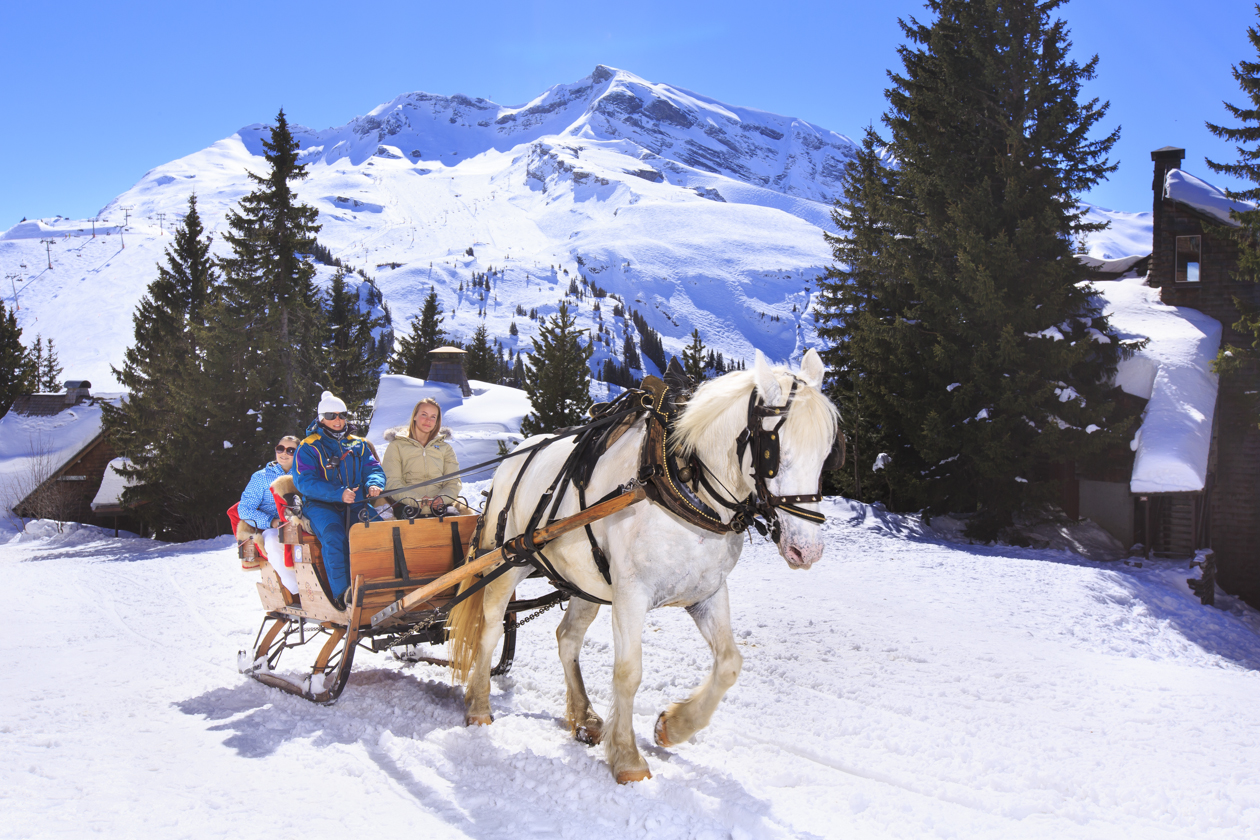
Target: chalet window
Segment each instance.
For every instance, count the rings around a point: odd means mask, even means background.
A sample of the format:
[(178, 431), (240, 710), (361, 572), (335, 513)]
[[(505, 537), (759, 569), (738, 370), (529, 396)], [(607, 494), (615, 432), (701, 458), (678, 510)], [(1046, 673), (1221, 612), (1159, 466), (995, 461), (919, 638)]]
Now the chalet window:
[(1197, 283), (1200, 279), (1201, 247), (1201, 236), (1176, 236), (1176, 268), (1175, 281), (1180, 282)]

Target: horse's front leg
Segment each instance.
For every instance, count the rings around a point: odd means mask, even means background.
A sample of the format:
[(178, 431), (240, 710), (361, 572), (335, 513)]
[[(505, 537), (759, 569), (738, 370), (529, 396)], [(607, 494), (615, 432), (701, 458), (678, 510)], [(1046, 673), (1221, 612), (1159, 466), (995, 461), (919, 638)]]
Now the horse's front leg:
[(687, 608), (714, 655), (713, 667), (707, 678), (686, 701), (672, 704), (659, 716), (654, 730), (655, 740), (658, 745), (666, 747), (684, 742), (701, 729), (708, 725), (717, 706), (728, 689), (736, 682), (742, 666), (742, 655), (738, 652), (731, 629), (728, 592), (724, 583), (712, 596)]
[(575, 738), (589, 745), (597, 744), (602, 739), (603, 721), (592, 709), (585, 687), (579, 662), (580, 650), (588, 628), (598, 613), (600, 605), (574, 597), (570, 601), (566, 612), (556, 631), (559, 655), (564, 670), (566, 683), (566, 721)]
[(637, 749), (633, 727), (634, 699), (641, 681), (642, 671), (642, 635), (648, 601), (640, 594), (619, 592), (614, 596), (612, 608), (612, 627), (614, 639), (613, 699), (611, 711), (605, 733), (606, 758), (618, 783), (623, 784), (652, 777), (647, 764)]

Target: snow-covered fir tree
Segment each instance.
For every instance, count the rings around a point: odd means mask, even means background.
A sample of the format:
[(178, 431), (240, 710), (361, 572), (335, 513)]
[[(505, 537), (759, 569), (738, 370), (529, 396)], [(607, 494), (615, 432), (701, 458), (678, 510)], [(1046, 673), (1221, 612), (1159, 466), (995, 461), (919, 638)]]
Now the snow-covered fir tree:
[(499, 361), (494, 349), (489, 342), (489, 334), (486, 326), (482, 324), (476, 328), (466, 347), (467, 355), (465, 359), (467, 376), (471, 379), (487, 382), (495, 382), (499, 377)]
[(701, 338), (698, 328), (692, 330), (690, 337), (692, 342), (684, 347), (681, 362), (684, 370), (693, 381), (700, 382), (706, 378), (706, 361), (705, 346)]
[(6, 310), (4, 304), (0, 301), (0, 418), (6, 413), (16, 398), (35, 389), (37, 367), (30, 353), (21, 341), (22, 329), (17, 323), (15, 310)]
[(113, 369), (115, 376), (130, 394), (121, 404), (103, 403), (104, 426), (116, 451), (129, 459), (131, 465), (122, 471), (132, 481), (121, 499), (160, 536), (190, 538), (216, 535), (221, 501), (205, 484), (207, 450), (214, 447), (205, 439), (206, 387), (211, 384), (203, 366), (205, 353), (199, 337), (204, 334), (205, 318), (217, 274), (209, 252), (211, 240), (202, 226), (195, 195), (190, 195), (184, 220), (174, 231), (173, 241), (133, 316), (134, 343), (124, 352), (122, 369)]
[(351, 412), (356, 411), (375, 396), (384, 358), (379, 354), (374, 332), (387, 326), (385, 317), (373, 315), (371, 303), (362, 300), (360, 283), (352, 281), (348, 285), (347, 278), (352, 276), (343, 268), (339, 268), (333, 276), (327, 296), (326, 319), (328, 334), (328, 387), (345, 401)]
[(588, 362), (594, 348), (593, 342), (581, 343), (580, 338), (584, 330), (576, 328), (576, 319), (565, 302), (560, 302), (558, 312), (540, 324), (538, 336), (532, 339), (533, 352), (523, 370), (524, 375), (523, 388), (529, 397), (534, 410), (522, 421), (521, 432), (527, 436), (551, 431), (583, 422), (591, 402), (589, 394), (591, 377)]
[(855, 469), (869, 471), (880, 453), (892, 456), (884, 472), (887, 493), (897, 507), (978, 513), (971, 533), (989, 538), (1026, 502), (1047, 497), (1053, 489), (1044, 479), (1050, 464), (1088, 456), (1127, 433), (1128, 422), (1117, 414), (1107, 383), (1124, 348), (1108, 326), (1071, 244), (1089, 229), (1075, 198), (1115, 169), (1106, 156), (1118, 132), (1091, 139), (1108, 105), (1082, 100), (1081, 85), (1095, 76), (1096, 57), (1081, 65), (1070, 59), (1067, 27), (1052, 15), (1062, 0), (1008, 1), (927, 0), (933, 23), (901, 22), (909, 43), (899, 49), (903, 68), (891, 76), (886, 140), (872, 135), (849, 167), (851, 186), (837, 209), (841, 234), (831, 239), (837, 268), (822, 283), (828, 303), (822, 315), (840, 339), (831, 364), (839, 372), (841, 402), (863, 425), (849, 428), (861, 456)]
[(315, 265), (306, 257), (315, 250), (318, 211), (298, 200), (291, 183), (307, 177), (306, 167), (298, 162), (299, 149), (281, 109), (268, 138), (262, 140), (269, 171), (264, 175), (248, 173), (256, 188), (227, 213), (228, 231), (223, 235), (232, 252), (220, 261), (223, 277), (218, 319), (233, 328), (226, 336), (237, 342), (234, 386), (253, 391), (264, 438), (278, 437), (310, 422), (321, 391), (327, 384), (321, 381), (327, 365), (324, 339), (325, 327), (319, 292), (314, 283)]
[(420, 315), (412, 318), (410, 331), (400, 339), (398, 349), (390, 361), (389, 368), (391, 373), (420, 378), (427, 376), (430, 362), (429, 353), (446, 340), (447, 336), (441, 325), (444, 321), (443, 312), (435, 287), (431, 285), (430, 291), (425, 300)]

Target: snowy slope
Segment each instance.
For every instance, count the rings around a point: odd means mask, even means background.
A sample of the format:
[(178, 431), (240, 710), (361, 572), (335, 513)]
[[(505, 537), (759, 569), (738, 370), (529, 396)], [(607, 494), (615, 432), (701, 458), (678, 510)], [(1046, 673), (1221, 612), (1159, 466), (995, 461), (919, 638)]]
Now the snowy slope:
[[(751, 360), (755, 347), (777, 360), (795, 359), (815, 344), (812, 282), (832, 260), (823, 236), (853, 142), (843, 135), (788, 117), (724, 104), (690, 92), (601, 66), (583, 80), (554, 88), (516, 108), (456, 95), (406, 94), (343, 126), (319, 131), (294, 127), (311, 177), (297, 185), (298, 195), (320, 211), (321, 241), (343, 260), (376, 276), (394, 315), (395, 328), (402, 332), (432, 285), (438, 290), (451, 332), (468, 338), (481, 322), (510, 349), (530, 348), (536, 325), (515, 308), (549, 315), (577, 276), (621, 296), (662, 334), (667, 353), (678, 353), (693, 329), (728, 358)], [(170, 241), (169, 230), (195, 190), (206, 229), (222, 234), (224, 215), (250, 188), (245, 171), (264, 172), (261, 143), (268, 127), (256, 124), (183, 159), (158, 166), (101, 211), (103, 236), (92, 238), (90, 221), (58, 219), (24, 222), (0, 236), (0, 299), (19, 302), (22, 328), (55, 339), (67, 375), (107, 386), (131, 337), (130, 315)], [(595, 313), (590, 295), (578, 306), (581, 326), (606, 333), (592, 364), (620, 353), (627, 323), (611, 317), (611, 300)], [(1093, 216), (1119, 218), (1125, 229), (1093, 239), (1094, 256), (1139, 253), (1143, 219), (1094, 209)], [(469, 280), (493, 269), (492, 288), (483, 301)], [(119, 234), (126, 207), (132, 224)], [(521, 335), (507, 334), (514, 320)]]
[[(470, 730), (462, 725), (462, 696), (443, 669), (361, 652), (346, 692), (334, 707), (317, 707), (237, 675), (236, 650), (251, 645), (261, 614), (251, 574), (241, 574), (230, 539), (180, 545), (113, 537), (82, 525), (62, 536), (36, 523), (37, 536), (0, 532), (0, 568), (13, 591), (0, 648), (10, 667), (0, 686), (0, 837), (139, 836), (261, 838), (399, 832), (437, 838), (900, 838), (1251, 838), (1260, 833), (1260, 780), (1254, 772), (1260, 731), (1260, 614), (1218, 594), (1223, 609), (1201, 607), (1185, 587), (1185, 565), (1098, 563), (1060, 552), (945, 544), (913, 520), (834, 498), (826, 503), (828, 552), (809, 572), (792, 572), (760, 538), (746, 552), (730, 581), (734, 627), (746, 663), (708, 728), (690, 742), (667, 750), (649, 744), (654, 716), (700, 681), (709, 661), (704, 642), (683, 610), (651, 612), (645, 632), (645, 668), (634, 723), (655, 778), (631, 787), (615, 786), (600, 753), (572, 741), (563, 725), (563, 682), (554, 644), (555, 610), (521, 629), (515, 668), (493, 684), (494, 725)], [(583, 649), (583, 666), (596, 708), (607, 710), (611, 662), (610, 621), (603, 610)]]

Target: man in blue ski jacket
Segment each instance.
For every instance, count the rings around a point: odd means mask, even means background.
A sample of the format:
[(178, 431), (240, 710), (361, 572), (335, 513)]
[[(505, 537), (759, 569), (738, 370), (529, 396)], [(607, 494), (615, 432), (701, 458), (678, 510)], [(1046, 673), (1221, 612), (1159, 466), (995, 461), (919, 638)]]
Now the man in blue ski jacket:
[(324, 390), (319, 404), (317, 417), (295, 454), (294, 475), (296, 485), (303, 498), (303, 513), (309, 520), (320, 543), (324, 567), (334, 599), (343, 601), (350, 584), (347, 520), (358, 521), (363, 510), (374, 517), (375, 509), (366, 501), (379, 495), (387, 482), (382, 468), (364, 439), (347, 434), (348, 413), (345, 402)]

